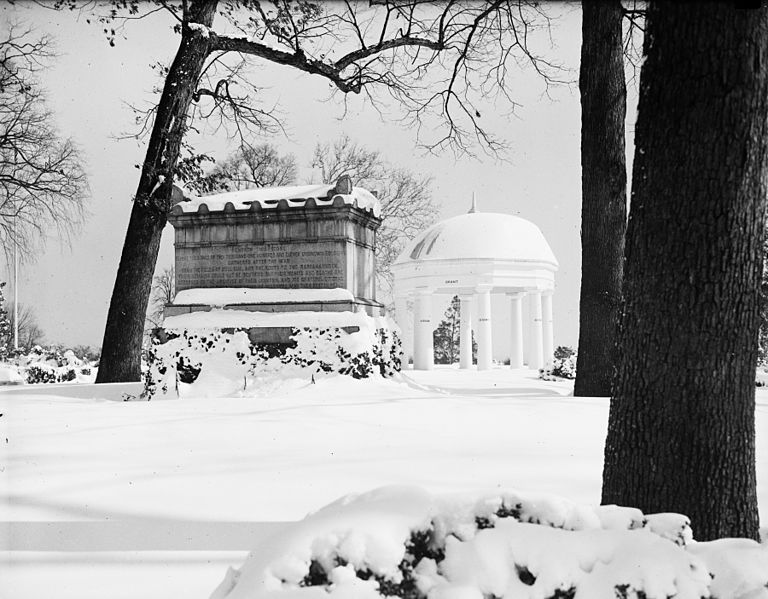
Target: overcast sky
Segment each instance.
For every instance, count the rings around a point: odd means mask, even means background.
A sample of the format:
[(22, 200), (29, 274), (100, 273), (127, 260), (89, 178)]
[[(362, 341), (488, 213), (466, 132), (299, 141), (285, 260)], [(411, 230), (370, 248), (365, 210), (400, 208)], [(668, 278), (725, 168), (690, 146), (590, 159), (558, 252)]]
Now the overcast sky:
[[(320, 77), (306, 75), (285, 67), (263, 65), (254, 71), (270, 100), (279, 100), (289, 137), (279, 136), (264, 139), (295, 155), (301, 165), (307, 165), (317, 141), (331, 141), (343, 134), (383, 153), (390, 161), (434, 177), (433, 192), (444, 218), (468, 211), (473, 191), (477, 192), (480, 210), (518, 215), (539, 225), (559, 261), (554, 300), (555, 344), (576, 346), (578, 335), (578, 301), (580, 278), (580, 158), (579, 151), (580, 111), (577, 81), (580, 46), (581, 13), (577, 4), (555, 7), (560, 15), (553, 26), (551, 56), (571, 70), (567, 75), (574, 83), (550, 89), (548, 98), (540, 78), (530, 70), (516, 74), (511, 83), (513, 97), (520, 105), (512, 117), (507, 104), (498, 103), (496, 114), (483, 114), (482, 120), (491, 131), (512, 144), (504, 162), (487, 157), (458, 159), (451, 153), (428, 157), (416, 148), (415, 134), (352, 97), (346, 115), (339, 102), (328, 102), (328, 83)], [(133, 115), (125, 105), (152, 102), (151, 88), (158, 82), (150, 64), (171, 61), (180, 39), (172, 33), (170, 20), (162, 15), (127, 24), (114, 48), (109, 46), (99, 25), (89, 24), (77, 12), (56, 12), (25, 3), (0, 8), (2, 21), (20, 20), (52, 35), (59, 55), (41, 77), (62, 135), (72, 136), (81, 148), (91, 185), (90, 217), (69, 246), (52, 237), (34, 263), (24, 265), (19, 278), (19, 302), (33, 307), (48, 342), (99, 346), (139, 172), (134, 166), (144, 159), (145, 143), (117, 138), (123, 132), (130, 131)], [(172, 228), (166, 227), (157, 271), (173, 264)], [(225, 156), (227, 140), (217, 137), (204, 140), (205, 149)], [(12, 297), (12, 277), (4, 266), (0, 279), (10, 281), (5, 296)], [(634, 105), (630, 105), (630, 121), (634, 120)]]

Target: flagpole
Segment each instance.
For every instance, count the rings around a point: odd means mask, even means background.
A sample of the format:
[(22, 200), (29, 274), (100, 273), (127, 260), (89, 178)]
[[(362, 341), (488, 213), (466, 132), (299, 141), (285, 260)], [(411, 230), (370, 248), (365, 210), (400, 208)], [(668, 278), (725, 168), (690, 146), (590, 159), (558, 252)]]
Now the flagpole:
[(18, 351), (19, 346), (18, 343), (19, 330), (18, 307), (18, 254), (17, 231), (17, 215), (14, 215), (14, 285), (14, 349)]

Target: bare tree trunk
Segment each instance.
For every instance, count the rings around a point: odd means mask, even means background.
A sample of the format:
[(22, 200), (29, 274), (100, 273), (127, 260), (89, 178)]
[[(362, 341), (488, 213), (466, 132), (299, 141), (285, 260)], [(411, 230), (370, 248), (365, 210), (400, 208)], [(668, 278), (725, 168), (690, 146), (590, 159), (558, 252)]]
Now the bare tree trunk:
[(698, 5), (694, 11), (684, 3), (652, 3), (648, 9), (637, 126), (632, 198), (627, 237), (623, 306), (614, 393), (611, 403), (603, 479), (602, 502), (635, 506), (647, 512), (672, 511), (690, 515), (697, 540), (729, 536), (758, 538), (758, 522), (755, 480), (755, 376), (768, 152), (768, 11), (735, 9), (732, 3)]
[[(130, 219), (107, 318), (97, 382), (140, 381), (140, 359), (144, 323), (162, 232), (167, 220), (174, 174), (185, 129), (186, 117), (210, 44), (206, 28), (190, 28), (186, 22), (182, 28), (182, 41), (165, 81)], [(218, 0), (199, 0), (192, 3), (188, 11), (189, 22), (211, 27)]]
[(581, 148), (582, 170), (582, 268), (579, 341), (574, 396), (610, 396), (616, 330), (620, 305), (626, 216), (626, 184), (625, 139), (626, 92), (622, 40), (622, 7), (618, 0), (607, 1), (584, 0), (583, 7), (581, 66), (579, 82), (582, 110)]

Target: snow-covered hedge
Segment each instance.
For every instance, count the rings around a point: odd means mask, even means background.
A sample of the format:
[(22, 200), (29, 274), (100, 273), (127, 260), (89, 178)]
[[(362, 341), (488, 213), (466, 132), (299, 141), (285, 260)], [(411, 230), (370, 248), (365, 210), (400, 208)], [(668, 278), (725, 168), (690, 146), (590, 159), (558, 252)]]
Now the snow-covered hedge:
[(379, 599), (386, 596), (406, 599), (628, 599), (701, 599), (765, 599), (768, 595), (768, 546), (744, 539), (730, 539), (705, 543), (694, 543), (687, 517), (676, 514), (643, 515), (638, 509), (609, 506), (590, 507), (576, 505), (559, 498), (518, 493), (495, 495), (476, 500), (436, 497), (416, 488), (384, 488), (359, 496), (346, 497), (287, 527), (252, 552), (239, 570), (230, 569), (211, 599), (325, 598), (330, 599)]
[(561, 378), (574, 379), (576, 375), (576, 371), (577, 355), (576, 351), (569, 347), (565, 346), (559, 346), (555, 349), (553, 363), (552, 374)]
[(358, 331), (349, 333), (338, 327), (293, 329), (288, 347), (251, 343), (245, 329), (229, 332), (213, 329), (203, 330), (165, 329), (167, 340), (163, 344), (156, 338), (147, 353), (147, 369), (144, 374), (146, 398), (169, 394), (177, 396), (181, 385), (195, 387), (189, 393), (195, 395), (208, 395), (208, 391), (221, 396), (244, 391), (257, 379), (267, 376), (292, 374), (309, 378), (315, 373), (337, 373), (359, 378), (374, 376), (390, 377), (401, 369), (401, 343), (395, 327), (386, 320), (365, 317), (371, 326), (361, 326)]
[(559, 346), (554, 350), (553, 360), (551, 368), (543, 368), (539, 370), (539, 378), (552, 381), (558, 378), (574, 379), (576, 375), (576, 369), (577, 355), (576, 351), (569, 347), (565, 346)]
[(755, 386), (758, 388), (763, 388), (768, 387), (768, 372), (765, 366), (759, 366), (756, 371), (755, 382)]
[(45, 349), (39, 346), (34, 346), (27, 354), (21, 353), (13, 358), (13, 363), (3, 364), (4, 375), (0, 375), (0, 380), (8, 379), (7, 382), (32, 384), (76, 382), (92, 382), (95, 377), (96, 369), (89, 363), (76, 357), (72, 350)]

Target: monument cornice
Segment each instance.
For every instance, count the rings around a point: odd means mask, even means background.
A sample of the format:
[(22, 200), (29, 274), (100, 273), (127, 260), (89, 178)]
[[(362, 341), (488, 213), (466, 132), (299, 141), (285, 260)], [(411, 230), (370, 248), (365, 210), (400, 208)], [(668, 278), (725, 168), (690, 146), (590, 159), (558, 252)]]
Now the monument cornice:
[(328, 241), (345, 242), (364, 248), (374, 250), (376, 245), (345, 235), (334, 236), (330, 235), (320, 239), (303, 239), (299, 237), (293, 238), (283, 237), (279, 240), (230, 240), (216, 241), (212, 240), (204, 241), (190, 241), (178, 242), (179, 247), (187, 248), (206, 247), (239, 246), (252, 244), (257, 245), (270, 245), (268, 244), (280, 245), (324, 243)]
[(186, 227), (219, 224), (239, 224), (248, 223), (259, 225), (271, 222), (312, 221), (316, 222), (325, 221), (337, 221), (352, 222), (376, 230), (380, 227), (383, 219), (374, 215), (369, 211), (351, 205), (343, 204), (339, 206), (316, 206), (290, 207), (278, 206), (274, 208), (237, 210), (237, 209), (213, 211), (200, 210), (193, 212), (172, 211), (169, 215), (168, 220), (174, 227)]

